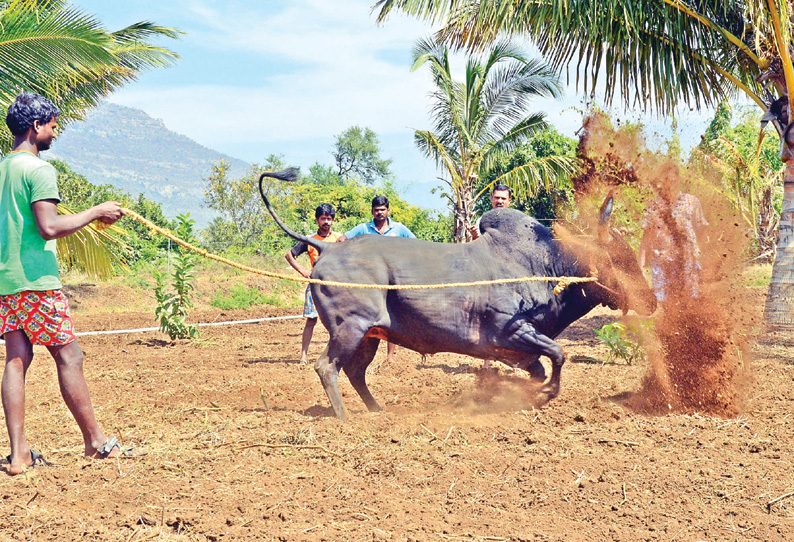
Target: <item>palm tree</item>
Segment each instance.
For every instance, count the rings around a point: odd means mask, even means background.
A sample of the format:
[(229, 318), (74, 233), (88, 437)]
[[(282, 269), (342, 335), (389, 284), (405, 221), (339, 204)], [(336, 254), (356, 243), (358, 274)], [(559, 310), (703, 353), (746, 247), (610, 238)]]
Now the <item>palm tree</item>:
[[(3, 114), (21, 91), (33, 91), (51, 99), (62, 112), (58, 119), (61, 126), (82, 118), (85, 113), (118, 88), (135, 80), (144, 69), (169, 66), (177, 57), (176, 53), (148, 41), (159, 37), (177, 38), (180, 31), (158, 26), (150, 22), (139, 22), (115, 32), (107, 32), (96, 18), (72, 7), (62, 0), (16, 0), (0, 3), (0, 110)], [(89, 228), (75, 238), (59, 241), (59, 255), (64, 262), (96, 276), (106, 276), (112, 270), (111, 263), (120, 250), (118, 238)], [(0, 130), (0, 152), (6, 153), (13, 145), (13, 138), (7, 130)]]
[(789, 0), (541, 0), (530, 2), (495, 0), (380, 0), (376, 5), (381, 21), (393, 10), (444, 24), (439, 36), (456, 46), (479, 51), (503, 35), (520, 36), (534, 41), (553, 67), (563, 67), (576, 60), (576, 81), (584, 90), (593, 89), (598, 81), (606, 80), (606, 102), (611, 102), (617, 93), (628, 106), (649, 107), (662, 114), (671, 113), (679, 102), (699, 108), (717, 105), (720, 100), (742, 94), (751, 98), (765, 114), (764, 121), (772, 121), (781, 137), (781, 156), (787, 167), (784, 179), (784, 198), (777, 250), (766, 308), (766, 320), (773, 325), (794, 326), (794, 127), (789, 131), (789, 111), (794, 111), (794, 75), (789, 46), (792, 41), (792, 6)]
[(725, 197), (734, 204), (746, 224), (752, 231), (754, 261), (773, 262), (776, 250), (777, 232), (780, 216), (775, 204), (776, 198), (783, 194), (780, 190), (785, 169), (777, 155), (776, 143), (765, 137), (769, 133), (765, 128), (759, 136), (757, 129), (760, 116), (756, 110), (744, 110), (738, 124), (732, 126), (733, 109), (727, 103), (721, 101), (701, 143), (691, 153), (697, 163), (702, 159), (714, 165), (722, 172), (724, 184), (720, 187)]
[[(161, 37), (176, 38), (180, 33), (176, 30), (158, 26), (150, 22), (139, 22), (115, 32), (107, 32), (97, 19), (70, 6), (64, 0), (16, 0), (0, 5), (0, 107), (4, 112), (17, 95), (24, 90), (36, 92), (51, 99), (63, 111), (58, 121), (61, 126), (82, 118), (84, 114), (121, 86), (135, 80), (142, 71), (149, 68), (169, 66), (178, 56), (170, 50), (153, 44), (147, 41)], [(0, 150), (7, 152), (12, 142), (10, 135), (4, 132), (0, 141)]]
[(436, 88), (432, 95), (434, 103), (432, 113), (435, 123), (434, 131), (420, 130), (415, 132), (415, 142), (422, 152), (444, 170), (449, 177), (442, 179), (449, 184), (454, 216), (454, 242), (464, 242), (470, 239), (469, 230), (473, 222), (474, 204), (495, 183), (506, 183), (520, 196), (531, 193), (543, 182), (554, 184), (570, 175), (573, 161), (567, 157), (552, 156), (538, 159), (513, 168), (496, 178), (477, 193), (473, 190), (477, 179), (484, 176), (497, 162), (499, 158), (512, 151), (534, 134), (548, 127), (542, 113), (527, 114), (527, 106), (533, 97), (559, 96), (561, 88), (556, 75), (540, 61), (526, 59), (518, 49), (506, 42), (495, 45), (484, 57), (470, 56), (466, 65), (465, 82), (461, 83), (452, 79), (448, 48), (436, 40), (419, 40), (413, 51), (413, 71), (428, 63)]

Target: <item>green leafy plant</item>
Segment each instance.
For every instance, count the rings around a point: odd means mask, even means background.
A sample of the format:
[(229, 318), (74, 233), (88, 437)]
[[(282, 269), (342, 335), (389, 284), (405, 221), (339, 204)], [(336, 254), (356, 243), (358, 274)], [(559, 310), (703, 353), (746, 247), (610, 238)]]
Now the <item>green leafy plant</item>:
[[(160, 324), (160, 330), (165, 333), (173, 340), (180, 338), (196, 339), (199, 335), (197, 325), (186, 323), (188, 310), (192, 305), (191, 296), (194, 289), (194, 276), (193, 272), (196, 264), (196, 257), (188, 251), (179, 251), (173, 263), (173, 271), (170, 276), (172, 289), (168, 290), (168, 273), (154, 272), (157, 283), (155, 294), (157, 305), (155, 309), (155, 315)], [(195, 221), (189, 218), (189, 213), (177, 216), (178, 225), (176, 235), (180, 238), (192, 244), (195, 240), (193, 233), (193, 225)]]
[(268, 302), (268, 297), (255, 286), (247, 287), (242, 284), (234, 284), (230, 289), (227, 295), (222, 292), (216, 292), (210, 303), (211, 306), (224, 310), (245, 309), (252, 306), (264, 304)]
[(598, 330), (596, 330), (596, 334), (601, 341), (607, 346), (609, 352), (605, 361), (611, 363), (619, 359), (623, 359), (630, 365), (645, 358), (645, 353), (639, 333), (623, 324), (618, 322), (607, 324)]

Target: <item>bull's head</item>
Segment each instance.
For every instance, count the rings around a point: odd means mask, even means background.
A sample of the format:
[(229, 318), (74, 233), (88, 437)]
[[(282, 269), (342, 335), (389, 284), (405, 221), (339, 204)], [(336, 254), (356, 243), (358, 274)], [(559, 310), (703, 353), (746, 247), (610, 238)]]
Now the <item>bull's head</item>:
[(655, 311), (657, 302), (655, 295), (649, 286), (641, 269), (635, 252), (617, 231), (610, 227), (610, 219), (613, 208), (613, 196), (610, 192), (600, 209), (598, 232), (598, 250), (590, 256), (597, 272), (598, 281), (595, 286), (603, 291), (604, 302), (612, 309), (621, 310), (625, 313), (630, 309), (642, 315), (650, 315)]

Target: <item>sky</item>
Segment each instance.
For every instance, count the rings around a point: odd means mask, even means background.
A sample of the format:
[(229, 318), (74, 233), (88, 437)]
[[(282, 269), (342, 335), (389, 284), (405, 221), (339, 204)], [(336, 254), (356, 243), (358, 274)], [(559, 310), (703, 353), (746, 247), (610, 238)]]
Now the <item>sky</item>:
[[(396, 14), (379, 26), (371, 7), (375, 0), (169, 0), (110, 1), (106, 0), (72, 0), (72, 5), (97, 17), (110, 32), (144, 19), (185, 32), (180, 39), (159, 41), (182, 57), (170, 68), (145, 71), (138, 80), (109, 96), (110, 102), (141, 109), (153, 117), (162, 119), (167, 127), (213, 149), (248, 162), (263, 163), (270, 154), (283, 155), (287, 164), (299, 166), (306, 172), (313, 163), (332, 164), (331, 152), (336, 136), (354, 124), (373, 129), (380, 139), (383, 157), (391, 159), (397, 183), (411, 203), (440, 210), (445, 203), (429, 190), (439, 184), (437, 167), (414, 147), (413, 131), (432, 127), (430, 114), (432, 83), (427, 69), (410, 72), (411, 51), (416, 41), (432, 33), (429, 24)], [(583, 97), (570, 84), (561, 100), (535, 100), (531, 109), (546, 112), (547, 118), (562, 134), (573, 137), (580, 126)], [(677, 118), (684, 148), (696, 144), (709, 117), (686, 110)], [(614, 113), (622, 119), (643, 122), (662, 139), (670, 136), (668, 121), (622, 110)], [(455, 63), (463, 68), (461, 56)]]

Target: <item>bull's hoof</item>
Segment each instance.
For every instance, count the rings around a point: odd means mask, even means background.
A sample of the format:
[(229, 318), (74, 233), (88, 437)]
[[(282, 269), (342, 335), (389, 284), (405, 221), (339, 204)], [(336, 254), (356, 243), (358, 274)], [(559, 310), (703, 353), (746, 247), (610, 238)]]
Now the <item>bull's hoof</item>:
[(559, 392), (559, 386), (549, 385), (545, 385), (539, 392), (540, 398), (543, 402), (543, 404), (547, 403), (558, 396)]
[(378, 403), (374, 402), (372, 403), (367, 403), (366, 405), (370, 413), (371, 412), (380, 412), (384, 410), (382, 408)]

